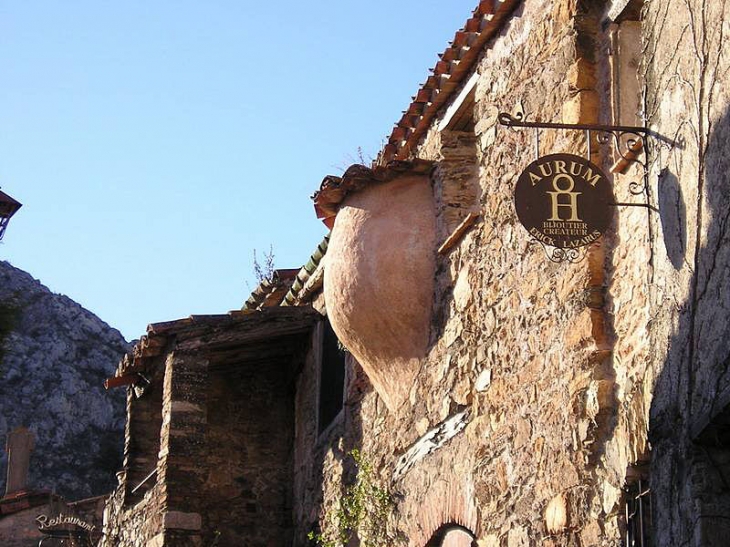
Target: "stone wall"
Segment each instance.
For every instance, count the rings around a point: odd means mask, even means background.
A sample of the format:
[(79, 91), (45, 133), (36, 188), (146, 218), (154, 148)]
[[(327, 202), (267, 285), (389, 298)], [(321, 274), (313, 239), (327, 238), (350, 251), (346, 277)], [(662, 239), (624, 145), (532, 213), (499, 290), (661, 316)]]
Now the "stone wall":
[[(165, 370), (165, 356), (155, 359), (147, 374), (150, 384), (138, 399), (132, 388), (127, 390), (127, 418), (125, 430), (124, 457), (124, 468), (117, 474), (118, 486), (106, 501), (103, 518), (103, 534), (99, 544), (103, 547), (144, 547), (162, 532), (165, 506), (165, 491), (159, 479), (160, 473), (158, 458), (160, 451), (162, 421), (163, 381)], [(149, 473), (156, 469), (158, 474), (151, 478), (136, 492), (132, 492)]]
[(156, 339), (143, 339), (134, 349), (133, 355), (142, 355), (141, 345), (153, 348), (144, 359), (123, 359), (117, 378), (132, 378), (128, 393), (127, 439), (125, 445), (125, 467), (119, 474), (119, 486), (105, 505), (103, 547), (120, 547), (285, 546), (291, 544), (293, 521), (292, 515), (294, 420), (294, 380), (308, 347), (309, 332), (321, 318), (313, 309), (290, 307), (213, 316), (203, 316), (152, 325), (147, 333)]
[(201, 523), (200, 511), (203, 477), (207, 468), (199, 463), (204, 460), (204, 414), (206, 390), (202, 387), (207, 383), (207, 360), (170, 351), (153, 360), (147, 372), (149, 385), (141, 385), (128, 389), (125, 449), (125, 467), (119, 474), (119, 485), (107, 502), (104, 512), (104, 529), (100, 545), (112, 547), (142, 547), (170, 545), (200, 545)]
[(289, 545), (292, 532), (292, 447), (294, 432), (294, 405), (287, 367), (272, 365), (229, 367), (211, 372), (207, 397), (206, 460), (207, 474), (202, 492), (197, 494), (201, 499), (205, 545), (217, 539), (219, 547), (242, 545)]
[(651, 217), (653, 273), (650, 297), (652, 309), (650, 371), (655, 386), (652, 399), (650, 428), (653, 451), (652, 468), (659, 544), (724, 545), (730, 528), (725, 517), (730, 509), (730, 489), (726, 483), (728, 454), (727, 441), (717, 437), (708, 447), (694, 442), (705, 428), (720, 417), (730, 401), (728, 367), (730, 355), (730, 280), (727, 212), (730, 208), (730, 187), (727, 176), (730, 167), (728, 73), (729, 64), (727, 40), (730, 6), (723, 0), (713, 2), (689, 1), (648, 2), (643, 26), (645, 55), (640, 69), (646, 84), (645, 108), (649, 125), (667, 140), (655, 148), (651, 163), (652, 198), (660, 213)]
[(42, 505), (20, 511), (11, 515), (0, 518), (0, 541), (4, 547), (28, 547), (37, 544), (44, 536), (39, 532), (36, 517), (48, 509), (49, 505)]
[[(726, 375), (730, 347), (727, 312), (730, 302), (725, 214), (728, 209), (725, 73), (727, 66), (721, 33), (727, 13), (725, 2), (646, 3), (644, 25), (629, 16), (607, 19), (606, 13), (630, 2), (525, 1), (483, 54), (476, 68), (474, 139), (443, 131), (437, 118), (416, 152), (416, 156), (442, 163), (434, 175), (440, 245), (475, 198), (481, 219), (452, 250), (438, 256), (430, 350), (404, 408), (390, 413), (372, 390), (345, 407), (361, 418), (320, 460), (341, 463), (328, 467), (320, 515), (332, 514), (343, 494), (337, 476), (343, 472), (343, 455), (356, 446), (375, 461), (381, 482), (398, 495), (388, 523), (393, 537), (403, 536), (410, 545), (424, 545), (451, 522), (464, 526), (487, 546), (568, 545), (615, 545), (624, 532), (623, 487), (637, 477), (646, 478), (650, 416), (654, 454), (650, 470), (659, 545), (710, 544), (727, 505), (716, 478), (724, 476), (728, 457), (721, 449), (703, 450), (691, 441), (730, 401)], [(617, 206), (611, 229), (600, 242), (589, 247), (582, 262), (553, 264), (517, 221), (513, 204), (513, 186), (519, 174), (535, 156), (533, 132), (500, 127), (496, 114), (512, 111), (515, 105), (535, 121), (641, 124), (642, 111), (655, 135), (645, 140), (649, 167), (647, 192), (632, 192), (644, 182), (641, 166), (612, 174), (615, 201), (655, 207)], [(543, 131), (539, 154), (564, 152), (586, 155), (584, 132)], [(615, 150), (593, 141), (591, 159), (608, 172), (617, 157)], [(457, 157), (463, 172), (455, 183), (447, 163)], [(468, 189), (470, 165), (478, 172), (478, 190)]]
[[(579, 58), (569, 4), (527, 1), (479, 62), (475, 99), (475, 138), (445, 139), (435, 123), (416, 154), (438, 162), (459, 156), (466, 167), (474, 165), (479, 174), (479, 190), (466, 194), (479, 197), (482, 219), (450, 253), (439, 257), (431, 349), (410, 395), (410, 403), (398, 413), (389, 413), (372, 391), (362, 400), (362, 440), (345, 438), (345, 449), (355, 444), (378, 463), (383, 483), (403, 495), (391, 523), (414, 545), (424, 545), (443, 524), (458, 522), (489, 542), (508, 537), (510, 545), (552, 535), (545, 529), (542, 513), (555, 496), (567, 502), (571, 525), (557, 531), (557, 543), (576, 542), (579, 535), (593, 533), (587, 509), (599, 494), (586, 486), (594, 481), (588, 460), (606, 441), (594, 438), (601, 405), (612, 400), (604, 380), (610, 375), (610, 359), (605, 347), (596, 343), (594, 314), (585, 305), (584, 290), (590, 281), (588, 263), (553, 265), (516, 222), (511, 193), (517, 175), (532, 159), (531, 135), (498, 127), (496, 114), (521, 102), (532, 119), (555, 120), (575, 94), (564, 77)], [(582, 135), (577, 138), (547, 135), (542, 147), (556, 151), (583, 150)], [(436, 172), (436, 196), (450, 195), (450, 169), (442, 168)], [(415, 454), (397, 477), (393, 475), (399, 455)], [(439, 207), (443, 215), (453, 210), (453, 202), (442, 196)], [(449, 217), (438, 223), (445, 235), (457, 223)]]
[[(343, 476), (347, 482), (353, 480), (355, 472), (353, 459), (347, 453), (360, 446), (363, 426), (360, 405), (365, 395), (374, 393), (372, 386), (361, 368), (349, 353), (346, 360), (346, 373), (343, 408), (333, 422), (320, 433), (318, 421), (320, 362), (323, 323), (313, 332), (311, 347), (298, 377), (296, 387), (294, 457), (293, 519), (295, 528), (294, 545), (310, 545), (307, 535), (321, 531), (320, 520), (326, 517), (324, 508), (336, 508), (343, 494)], [(378, 400), (384, 413), (385, 409), (384, 401)]]
[(118, 488), (108, 499), (104, 510), (103, 523), (103, 534), (99, 543), (100, 547), (146, 547), (153, 544), (153, 539), (158, 536), (163, 527), (164, 509), (161, 484), (156, 484), (146, 492), (142, 500), (131, 506), (125, 504), (124, 487)]

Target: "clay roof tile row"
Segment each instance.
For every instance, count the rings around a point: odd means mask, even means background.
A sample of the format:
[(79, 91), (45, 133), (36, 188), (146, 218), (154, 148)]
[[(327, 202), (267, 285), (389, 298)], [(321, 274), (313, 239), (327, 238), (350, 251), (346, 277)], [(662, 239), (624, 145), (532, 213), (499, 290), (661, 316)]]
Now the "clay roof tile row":
[(199, 338), (217, 330), (232, 328), (249, 328), (258, 322), (268, 322), (273, 336), (279, 324), (288, 321), (311, 321), (319, 314), (310, 308), (301, 307), (296, 309), (276, 307), (273, 306), (257, 310), (233, 310), (225, 314), (195, 315), (175, 320), (150, 324), (147, 328), (147, 333), (141, 337), (130, 351), (122, 357), (117, 367), (116, 374), (105, 382), (106, 389), (136, 383), (140, 374), (145, 373), (152, 359), (161, 355), (168, 349), (168, 343), (172, 340), (180, 341)]
[(278, 305), (281, 300), (293, 284), (299, 271), (298, 269), (278, 269), (274, 271), (271, 279), (264, 279), (254, 290), (244, 304), (242, 310), (255, 310), (274, 305)]
[(411, 161), (392, 161), (385, 165), (375, 165), (371, 168), (358, 164), (351, 165), (341, 177), (333, 176), (326, 176), (321, 183), (320, 188), (312, 197), (315, 207), (317, 218), (322, 219), (325, 225), (332, 228), (336, 214), (341, 204), (349, 193), (355, 192), (370, 184), (387, 182), (405, 173), (420, 174), (429, 174), (433, 168), (434, 163), (430, 161), (421, 159), (415, 159)]
[(520, 2), (520, 0), (482, 0), (462, 28), (456, 32), (453, 40), (439, 58), (426, 81), (421, 87), (402, 117), (395, 125), (386, 144), (380, 152), (376, 161), (378, 165), (385, 165), (394, 160), (403, 160), (409, 158), (420, 139), (425, 133), (434, 117), (470, 71), (476, 62), (483, 46), (496, 34)]

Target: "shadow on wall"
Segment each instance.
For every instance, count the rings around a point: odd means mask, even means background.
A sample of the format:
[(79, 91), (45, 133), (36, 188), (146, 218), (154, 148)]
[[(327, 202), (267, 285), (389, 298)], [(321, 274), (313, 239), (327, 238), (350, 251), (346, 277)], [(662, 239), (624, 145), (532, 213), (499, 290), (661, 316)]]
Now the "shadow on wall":
[[(690, 147), (672, 151), (671, 158), (685, 164), (695, 162), (697, 166), (695, 178), (682, 180), (666, 166), (661, 172), (658, 185), (660, 217), (668, 260), (677, 271), (657, 269), (657, 278), (666, 277), (666, 281), (653, 299), (663, 298), (656, 309), (651, 330), (653, 348), (663, 348), (667, 335), (671, 334), (664, 362), (654, 362), (659, 374), (654, 389), (650, 415), (649, 437), (652, 445), (652, 468), (651, 481), (655, 545), (726, 545), (730, 529), (730, 431), (730, 376), (728, 369), (730, 358), (730, 185), (728, 178), (730, 163), (730, 114), (727, 110), (713, 125), (703, 154)], [(671, 293), (677, 285), (683, 286), (687, 279), (690, 285), (685, 302), (675, 302)], [(698, 188), (697, 206), (690, 201), (689, 208), (697, 207), (697, 221), (693, 222), (694, 210), (687, 211), (684, 198), (694, 192), (694, 185)], [(693, 250), (687, 248), (688, 240), (698, 242)]]
[(665, 168), (660, 172), (658, 184), (659, 192), (658, 198), (660, 219), (665, 247), (668, 258), (676, 270), (680, 270), (683, 266), (686, 254), (687, 239), (686, 208), (682, 191), (678, 178), (669, 168)]

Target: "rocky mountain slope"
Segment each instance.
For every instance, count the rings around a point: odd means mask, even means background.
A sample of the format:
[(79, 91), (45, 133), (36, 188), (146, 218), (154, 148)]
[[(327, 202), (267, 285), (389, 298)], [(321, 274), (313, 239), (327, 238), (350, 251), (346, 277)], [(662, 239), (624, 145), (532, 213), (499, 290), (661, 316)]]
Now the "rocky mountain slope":
[[(53, 293), (27, 273), (0, 260), (0, 442), (3, 448), (8, 431), (24, 424), (35, 433), (36, 445), (30, 463), (29, 487), (51, 489), (71, 500), (106, 493), (116, 485), (115, 473), (121, 466), (124, 420), (124, 390), (104, 391), (103, 380), (111, 375), (128, 345), (120, 333), (67, 297)], [(5, 492), (6, 456), (4, 449), (0, 457), (0, 497)]]

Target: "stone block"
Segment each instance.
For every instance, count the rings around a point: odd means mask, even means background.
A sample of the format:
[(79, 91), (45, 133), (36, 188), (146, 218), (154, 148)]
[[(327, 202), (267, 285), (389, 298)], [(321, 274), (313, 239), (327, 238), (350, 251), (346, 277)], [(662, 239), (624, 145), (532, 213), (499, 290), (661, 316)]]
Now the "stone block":
[(595, 89), (596, 84), (595, 69), (595, 65), (583, 58), (579, 58), (569, 69), (567, 75), (567, 80), (570, 87), (575, 90), (590, 90)]
[(567, 26), (571, 24), (576, 11), (576, 0), (557, 0), (553, 3), (552, 18), (555, 25), (563, 26)]
[(492, 534), (484, 537), (477, 540), (477, 547), (500, 547), (499, 536)]
[(515, 426), (513, 444), (514, 448), (520, 448), (529, 442), (532, 429), (530, 422), (525, 419), (519, 418), (515, 420)]
[(185, 401), (171, 401), (170, 412), (179, 412), (183, 413), (198, 412), (204, 413), (205, 411), (204, 407), (199, 404), (195, 404), (191, 402)]
[(567, 528), (568, 520), (568, 515), (565, 494), (561, 493), (552, 498), (546, 507), (544, 515), (545, 522), (547, 529), (550, 533), (559, 533), (563, 531)]
[(598, 121), (599, 103), (599, 97), (597, 92), (593, 90), (583, 90), (578, 92), (570, 99), (565, 102), (562, 109), (562, 123), (568, 124), (589, 123), (594, 123)]
[(164, 533), (161, 533), (148, 540), (144, 547), (163, 547), (165, 543), (164, 541), (165, 537), (164, 538)]
[(527, 529), (521, 526), (517, 526), (510, 529), (507, 536), (507, 547), (530, 547), (530, 541)]
[(167, 511), (164, 516), (164, 529), (171, 529), (197, 531), (201, 530), (202, 521), (200, 513), (189, 513), (177, 511)]
[(601, 545), (601, 540), (602, 534), (600, 526), (597, 521), (590, 521), (583, 529), (580, 534), (581, 544), (584, 547), (592, 547)]
[(475, 385), (475, 389), (479, 392), (485, 392), (491, 383), (492, 373), (491, 369), (487, 368), (482, 370), (479, 374), (476, 380)]

